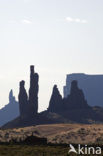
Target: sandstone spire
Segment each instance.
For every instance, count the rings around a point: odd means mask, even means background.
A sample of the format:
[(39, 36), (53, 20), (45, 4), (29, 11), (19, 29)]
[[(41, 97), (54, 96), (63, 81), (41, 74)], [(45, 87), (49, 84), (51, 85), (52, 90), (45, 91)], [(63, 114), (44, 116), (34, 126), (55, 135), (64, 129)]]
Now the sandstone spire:
[(25, 85), (25, 81), (21, 81), (20, 84), (20, 89), (18, 98), (19, 100), (19, 104), (20, 116), (24, 117), (27, 116), (28, 108), (28, 98), (24, 85)]
[(29, 97), (29, 111), (31, 115), (36, 115), (38, 111), (38, 95), (39, 85), (38, 84), (39, 78), (38, 74), (34, 72), (34, 66), (32, 66), (34, 65), (30, 66), (30, 82)]
[(61, 96), (59, 91), (56, 84), (55, 86), (54, 84), (52, 95), (50, 100), (49, 105), (48, 111), (53, 112), (60, 112), (61, 111), (63, 106), (62, 103), (62, 96)]

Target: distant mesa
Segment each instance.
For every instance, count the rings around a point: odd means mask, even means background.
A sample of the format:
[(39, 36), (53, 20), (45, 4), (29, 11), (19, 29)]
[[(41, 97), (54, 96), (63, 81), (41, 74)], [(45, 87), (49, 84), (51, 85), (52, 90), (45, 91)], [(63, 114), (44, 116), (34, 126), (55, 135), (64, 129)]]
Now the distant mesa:
[(83, 90), (85, 97), (87, 101), (90, 106), (99, 106), (103, 107), (103, 93), (102, 95), (103, 91), (103, 75), (91, 75), (80, 73), (75, 73), (73, 74), (68, 74), (66, 77), (66, 85), (64, 87), (64, 97), (67, 97), (70, 93), (71, 86), (71, 82), (74, 80), (78, 81), (78, 85), (80, 89), (81, 88)]
[(17, 101), (15, 100), (15, 96), (13, 96), (13, 90), (11, 90), (9, 94), (9, 103), (6, 105), (1, 109), (0, 110), (0, 126), (1, 126), (6, 123), (14, 119), (18, 116), (19, 116), (19, 105)]

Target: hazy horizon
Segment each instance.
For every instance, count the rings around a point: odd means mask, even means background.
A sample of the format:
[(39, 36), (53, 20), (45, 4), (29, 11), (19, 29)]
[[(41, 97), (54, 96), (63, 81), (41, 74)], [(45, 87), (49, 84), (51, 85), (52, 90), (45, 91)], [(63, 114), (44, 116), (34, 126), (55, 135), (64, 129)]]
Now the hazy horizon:
[(74, 73), (99, 74), (103, 74), (103, 68), (102, 70), (103, 62), (103, 46), (102, 42), (103, 38), (103, 10), (102, 8), (103, 4), (102, 0), (62, 0), (43, 0), (45, 1), (39, 0), (8, 0), (10, 1), (4, 0), (5, 1), (0, 0), (0, 39), (1, 43), (0, 48), (0, 108), (8, 103), (8, 98), (9, 92), (12, 88), (17, 99), (19, 91), (19, 83), (21, 80), (25, 80), (26, 84), (25, 86), (28, 93), (29, 85), (30, 65), (35, 65), (35, 71), (39, 73), (40, 78), (39, 83), (39, 112), (47, 108), (52, 91), (53, 85), (57, 84), (60, 91), (63, 96), (63, 87), (65, 84), (67, 74)]

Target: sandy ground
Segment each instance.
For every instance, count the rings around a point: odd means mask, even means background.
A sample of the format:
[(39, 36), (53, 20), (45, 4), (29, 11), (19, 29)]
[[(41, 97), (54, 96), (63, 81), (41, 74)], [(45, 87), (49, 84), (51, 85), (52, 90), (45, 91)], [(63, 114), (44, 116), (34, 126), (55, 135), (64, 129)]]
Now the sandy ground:
[(42, 137), (46, 137), (48, 140), (48, 142), (57, 143), (74, 143), (78, 144), (78, 143), (82, 144), (103, 143), (103, 125), (101, 124), (92, 124), (88, 125), (82, 124), (53, 124), (49, 125), (40, 125), (28, 127), (23, 128), (19, 128), (4, 130), (0, 130), (0, 140), (3, 141), (7, 141), (11, 139), (12, 138), (25, 138), (26, 136), (30, 136), (31, 134), (36, 135)]

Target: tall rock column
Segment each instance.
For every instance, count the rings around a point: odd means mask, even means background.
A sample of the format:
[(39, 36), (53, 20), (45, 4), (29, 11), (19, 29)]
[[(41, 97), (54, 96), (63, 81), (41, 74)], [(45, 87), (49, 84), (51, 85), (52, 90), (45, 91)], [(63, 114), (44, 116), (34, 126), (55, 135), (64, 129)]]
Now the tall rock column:
[(39, 78), (38, 74), (34, 72), (34, 66), (32, 66), (34, 65), (30, 66), (30, 72), (31, 70), (30, 77), (30, 82), (29, 97), (29, 111), (30, 115), (36, 115), (38, 112), (38, 97), (39, 85), (38, 84)]
[(18, 97), (19, 101), (19, 105), (20, 115), (22, 117), (26, 117), (27, 116), (28, 108), (28, 98), (24, 85), (25, 85), (25, 81), (21, 81), (20, 84), (20, 89)]
[(54, 85), (51, 97), (50, 99), (48, 111), (53, 112), (57, 112), (55, 113), (60, 112), (62, 111), (63, 104), (62, 97), (57, 87), (57, 85)]

